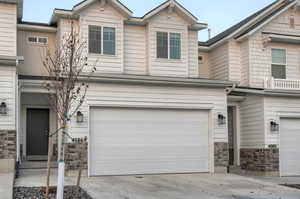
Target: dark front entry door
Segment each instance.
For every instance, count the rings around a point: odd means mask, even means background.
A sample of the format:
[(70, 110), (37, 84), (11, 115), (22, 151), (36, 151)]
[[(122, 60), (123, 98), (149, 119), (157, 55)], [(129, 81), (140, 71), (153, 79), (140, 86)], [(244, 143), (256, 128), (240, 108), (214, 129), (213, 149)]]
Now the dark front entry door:
[(27, 142), (26, 146), (27, 150), (27, 156), (36, 156), (40, 157), (47, 156), (48, 150), (48, 136), (47, 136), (49, 129), (49, 109), (27, 109), (27, 123), (26, 127), (27, 137), (26, 135)]

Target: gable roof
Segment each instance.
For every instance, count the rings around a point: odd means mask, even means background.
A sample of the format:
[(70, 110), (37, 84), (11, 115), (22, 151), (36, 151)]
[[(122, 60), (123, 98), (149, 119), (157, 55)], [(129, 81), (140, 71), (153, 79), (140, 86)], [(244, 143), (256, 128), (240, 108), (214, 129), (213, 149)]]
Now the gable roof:
[[(269, 19), (277, 13), (284, 9), (296, 1), (294, 0), (277, 0), (260, 10), (248, 17), (219, 34), (205, 42), (199, 42), (198, 45), (201, 46), (205, 47), (209, 47), (217, 43), (227, 37), (228, 37), (239, 30), (240, 29), (252, 22), (253, 24), (248, 27), (244, 27), (247, 29), (241, 30), (241, 32), (236, 38), (248, 33), (249, 32), (257, 27), (264, 22)], [(262, 17), (260, 19), (255, 22), (255, 21), (258, 17)], [(262, 15), (265, 14), (265, 16), (259, 16)], [(269, 13), (266, 12), (271, 12)]]

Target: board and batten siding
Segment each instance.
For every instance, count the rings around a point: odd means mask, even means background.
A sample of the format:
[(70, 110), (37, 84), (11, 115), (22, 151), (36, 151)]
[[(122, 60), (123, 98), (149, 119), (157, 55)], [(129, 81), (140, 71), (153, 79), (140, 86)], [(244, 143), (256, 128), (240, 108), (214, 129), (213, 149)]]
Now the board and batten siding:
[[(56, 35), (55, 33), (34, 32), (28, 31), (18, 31), (18, 37), (17, 41), (18, 51), (18, 56), (22, 56), (24, 57), (24, 61), (19, 64), (17, 68), (18, 68), (18, 74), (22, 75), (41, 76), (47, 76), (47, 72), (44, 67), (42, 63), (44, 57), (47, 50), (51, 50), (49, 51), (54, 54), (55, 49)], [(29, 36), (47, 37), (48, 39), (48, 44), (46, 45), (33, 44), (28, 41), (28, 37), (31, 37)]]
[(228, 140), (227, 126), (218, 126), (217, 119), (218, 112), (227, 115), (227, 97), (224, 89), (193, 88), (181, 87), (157, 86), (114, 84), (90, 84), (90, 86), (87, 95), (86, 102), (80, 109), (84, 115), (84, 123), (76, 123), (76, 118), (72, 118), (70, 133), (72, 137), (81, 137), (88, 136), (89, 112), (89, 106), (114, 105), (119, 105), (135, 107), (141, 107), (154, 104), (159, 105), (163, 107), (168, 105), (177, 104), (181, 104), (182, 106), (197, 105), (210, 107), (208, 104), (213, 105), (212, 110), (214, 138), (215, 142), (227, 142)]
[(247, 39), (240, 44), (240, 51), (241, 56), (240, 60), (241, 74), (241, 78), (240, 85), (243, 86), (249, 86), (249, 42)]
[(92, 54), (88, 54), (88, 61), (89, 66), (96, 66), (96, 73), (124, 73), (124, 17), (117, 11), (113, 7), (106, 3), (104, 10), (98, 1), (91, 6), (80, 12), (80, 18), (79, 25), (81, 37), (84, 41), (88, 41), (88, 29), (89, 25), (115, 28), (116, 32), (116, 55), (106, 55)]
[(125, 53), (124, 57), (125, 61), (125, 67), (124, 69), (126, 74), (133, 74), (144, 75), (147, 73), (146, 52), (146, 27), (144, 26), (130, 25), (125, 25), (124, 28), (125, 33), (124, 34), (124, 45)]
[(224, 44), (223, 44), (215, 49), (209, 53), (210, 61), (210, 67), (211, 67), (210, 71), (210, 75), (212, 79), (224, 80), (228, 80), (229, 76), (229, 47), (228, 42)]
[(0, 130), (16, 130), (16, 100), (16, 84), (17, 80), (16, 69), (15, 67), (7, 66), (0, 66), (0, 98), (1, 102), (5, 102), (7, 105), (7, 114), (5, 115), (0, 115)]
[(273, 120), (279, 123), (280, 121), (280, 115), (282, 114), (286, 116), (290, 116), (292, 117), (296, 114), (300, 115), (300, 102), (299, 98), (285, 97), (265, 97), (264, 103), (265, 109), (265, 127), (264, 125), (266, 140), (266, 146), (276, 144), (277, 146), (280, 142), (279, 137), (280, 139), (280, 132), (271, 132), (270, 129), (270, 122)]
[[(189, 71), (189, 66), (188, 57), (189, 47), (188, 37), (189, 39), (188, 30), (188, 23), (177, 14), (175, 12), (169, 13), (166, 9), (150, 19), (148, 26), (148, 38), (149, 44), (148, 46), (149, 50), (148, 54), (149, 58), (149, 69), (150, 75), (157, 76), (163, 76), (184, 77), (188, 77)], [(181, 34), (181, 59), (177, 60), (157, 58), (156, 49), (156, 32), (172, 32)]]
[(243, 148), (264, 148), (265, 137), (264, 134), (264, 109), (263, 96), (258, 96), (250, 95), (241, 103), (240, 108), (240, 147)]
[(10, 4), (0, 3), (0, 55), (7, 56), (16, 56), (17, 52), (16, 53), (17, 47), (16, 49), (17, 31), (17, 24), (16, 26), (17, 20), (17, 8), (16, 4)]
[(211, 72), (210, 69), (210, 64), (209, 53), (207, 52), (199, 52), (199, 56), (202, 56), (202, 62), (198, 61), (199, 75), (200, 78), (205, 78), (209, 79), (211, 75), (210, 72)]

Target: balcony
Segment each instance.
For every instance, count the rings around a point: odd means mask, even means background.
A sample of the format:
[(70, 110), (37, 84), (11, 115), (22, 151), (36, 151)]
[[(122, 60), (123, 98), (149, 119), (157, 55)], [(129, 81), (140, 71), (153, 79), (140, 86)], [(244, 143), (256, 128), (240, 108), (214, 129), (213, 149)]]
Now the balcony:
[(292, 79), (275, 79), (272, 77), (268, 77), (270, 78), (266, 78), (264, 82), (264, 88), (267, 89), (273, 89), (290, 90), (300, 90), (300, 80)]

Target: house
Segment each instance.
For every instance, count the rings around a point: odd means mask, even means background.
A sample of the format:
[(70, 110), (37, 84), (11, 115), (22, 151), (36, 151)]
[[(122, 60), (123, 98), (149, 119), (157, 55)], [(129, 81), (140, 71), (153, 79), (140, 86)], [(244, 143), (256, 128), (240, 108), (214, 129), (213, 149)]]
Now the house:
[(293, 176), (300, 175), (299, 159), (300, 153), (300, 92), (300, 47), (300, 14), (299, 1), (291, 0), (278, 0), (220, 34), (205, 42), (199, 42), (199, 49), (200, 71), (205, 71), (206, 78), (239, 82), (234, 88), (229, 89), (227, 98), (228, 110), (229, 164), (235, 166), (240, 166), (251, 173), (262, 172), (267, 175)]
[[(47, 98), (48, 90), (43, 87), (47, 73), (43, 68), (41, 54), (47, 46), (52, 52), (70, 29), (70, 20), (79, 31), (82, 39), (88, 43), (88, 52), (89, 67), (99, 59), (96, 65), (97, 71), (91, 78), (86, 101), (79, 111), (84, 117), (83, 122), (77, 122), (76, 118), (72, 118), (69, 133), (74, 138), (88, 137), (88, 145), (85, 156), (89, 176), (107, 175), (211, 172), (226, 171), (228, 162), (228, 134), (227, 123), (223, 120), (227, 119), (227, 87), (231, 88), (234, 83), (226, 79), (208, 78), (198, 65), (198, 32), (208, 26), (198, 22), (197, 18), (175, 0), (168, 0), (141, 17), (134, 17), (132, 12), (118, 0), (86, 0), (76, 5), (70, 10), (55, 9), (49, 24), (45, 24), (22, 21), (22, 1), (0, 0), (0, 102), (1, 106), (0, 121), (0, 165), (8, 164), (12, 165), (16, 159), (21, 166), (26, 161), (46, 159), (48, 151), (48, 134), (59, 128), (55, 112), (51, 109)], [(77, 169), (79, 162), (77, 152), (81, 149), (78, 143), (69, 141), (66, 145), (67, 170)], [(55, 141), (52, 147), (56, 156), (58, 147)]]

